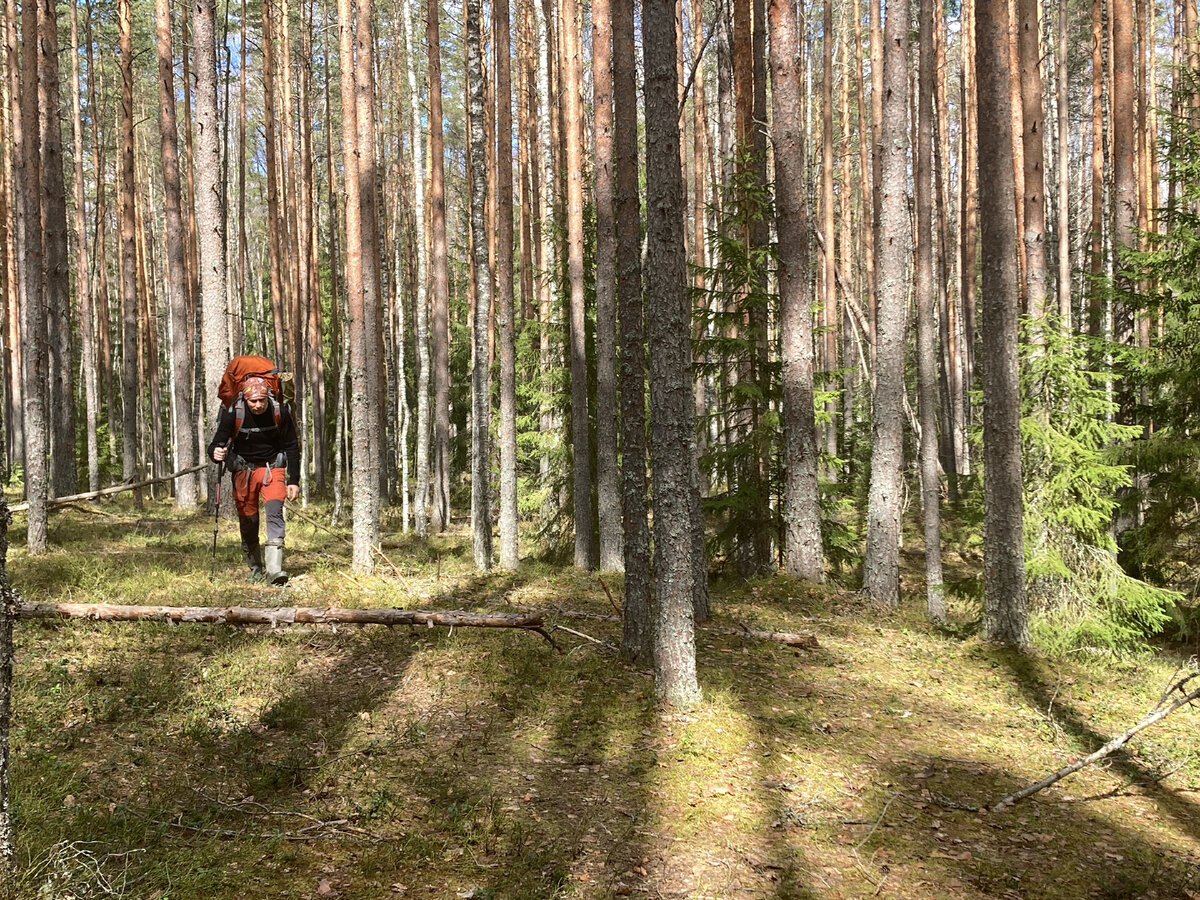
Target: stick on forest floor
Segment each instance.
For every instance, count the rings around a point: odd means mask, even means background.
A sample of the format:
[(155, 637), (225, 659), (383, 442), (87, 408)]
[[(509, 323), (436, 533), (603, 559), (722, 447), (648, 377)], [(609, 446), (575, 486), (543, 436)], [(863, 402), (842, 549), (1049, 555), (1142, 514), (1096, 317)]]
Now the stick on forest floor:
[(1183, 689), (1191, 681), (1200, 676), (1200, 672), (1194, 672), (1170, 685), (1151, 709), (1139, 722), (1107, 743), (1096, 751), (1065, 766), (1041, 780), (1003, 798), (992, 806), (992, 811), (997, 812), (1048, 787), (1065, 777), (1112, 754), (1123, 747), (1134, 735), (1161, 720), (1180, 708), (1200, 698), (1200, 688), (1194, 688), (1188, 693)]

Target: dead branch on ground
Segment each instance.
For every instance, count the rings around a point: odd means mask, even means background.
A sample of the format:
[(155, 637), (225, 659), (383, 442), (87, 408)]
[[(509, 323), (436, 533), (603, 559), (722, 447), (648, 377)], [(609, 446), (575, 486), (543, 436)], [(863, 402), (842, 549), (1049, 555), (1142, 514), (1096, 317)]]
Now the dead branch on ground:
[(992, 811), (997, 812), (1048, 787), (1065, 777), (1112, 754), (1123, 747), (1134, 735), (1160, 721), (1170, 714), (1200, 698), (1200, 688), (1194, 687), (1189, 691), (1185, 691), (1185, 686), (1191, 681), (1200, 676), (1200, 672), (1193, 672), (1170, 685), (1155, 704), (1139, 722), (1101, 747), (1096, 751), (1065, 766), (1041, 780), (1003, 798), (992, 806)]

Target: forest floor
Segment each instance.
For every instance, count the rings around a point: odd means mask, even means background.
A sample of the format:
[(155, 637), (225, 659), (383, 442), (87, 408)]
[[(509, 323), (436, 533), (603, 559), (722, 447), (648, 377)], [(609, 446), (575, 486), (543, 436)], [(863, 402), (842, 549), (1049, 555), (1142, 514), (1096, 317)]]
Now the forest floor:
[[(517, 573), (476, 576), (465, 531), (422, 542), (389, 533), (379, 576), (351, 575), (346, 532), (326, 530), (327, 508), (310, 507), (289, 523), (286, 588), (251, 585), (243, 575), (234, 523), (219, 523), (216, 577), (210, 581), (213, 518), (177, 515), (162, 502), (107, 502), (51, 512), (51, 553), (27, 557), (22, 514), (10, 532), (9, 575), (24, 599), (171, 605), (358, 606), (542, 612), (562, 653), (532, 632), (482, 629), (254, 628), (196, 625), (20, 622), (17, 627), (12, 789), (20, 871), (16, 896), (45, 898), (610, 898), (1200, 898), (1200, 759), (1194, 711), (1185, 709), (1136, 737), (1127, 749), (998, 814), (985, 808), (1128, 728), (1153, 704), (1192, 650), (1180, 647), (1134, 658), (1016, 656), (980, 642), (971, 605), (954, 600), (951, 628), (935, 630), (924, 617), (919, 554), (906, 555), (905, 604), (896, 613), (880, 613), (851, 591), (805, 586), (784, 577), (713, 584), (714, 616), (696, 635), (703, 705), (687, 715), (656, 709), (652, 672), (625, 666), (616, 654), (621, 632), (605, 587), (620, 599), (620, 580), (528, 559)], [(732, 635), (743, 622), (753, 628), (814, 634), (820, 647), (804, 649)], [(947, 562), (969, 575), (970, 563), (951, 554)]]

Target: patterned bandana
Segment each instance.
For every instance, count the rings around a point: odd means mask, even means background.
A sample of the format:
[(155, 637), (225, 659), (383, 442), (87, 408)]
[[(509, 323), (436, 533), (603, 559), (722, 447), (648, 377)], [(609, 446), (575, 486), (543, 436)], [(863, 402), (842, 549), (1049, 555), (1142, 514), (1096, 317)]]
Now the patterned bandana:
[(245, 379), (242, 386), (242, 393), (247, 400), (260, 400), (267, 399), (269, 391), (266, 381), (262, 377), (252, 376)]

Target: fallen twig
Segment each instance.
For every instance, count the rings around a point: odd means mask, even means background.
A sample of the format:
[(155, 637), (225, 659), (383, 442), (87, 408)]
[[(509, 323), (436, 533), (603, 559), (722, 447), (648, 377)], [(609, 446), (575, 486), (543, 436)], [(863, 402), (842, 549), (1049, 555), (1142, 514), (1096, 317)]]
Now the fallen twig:
[[(1200, 672), (1194, 672), (1168, 686), (1156, 703), (1137, 724), (1111, 740), (1096, 751), (1063, 767), (1041, 780), (1003, 798), (992, 806), (992, 811), (997, 812), (1048, 787), (1065, 777), (1110, 755), (1120, 749), (1136, 734), (1161, 720), (1178, 709), (1200, 698), (1200, 688), (1194, 688), (1189, 692), (1184, 692), (1185, 684), (1200, 676)], [(1168, 703), (1169, 699), (1178, 692), (1180, 696)]]
[(622, 617), (622, 610), (615, 601), (613, 596), (603, 578), (597, 575), (597, 579), (603, 589), (608, 600), (618, 617)]
[(598, 639), (568, 627), (556, 624), (554, 628), (568, 633), (593, 643), (599, 645), (615, 649), (611, 643)]
[[(338, 532), (298, 510), (293, 507), (289, 507), (289, 515), (294, 516), (351, 544), (354, 540), (348, 535)], [(383, 553), (382, 548), (373, 545), (372, 549), (392, 570), (398, 577), (403, 577), (404, 573)]]

